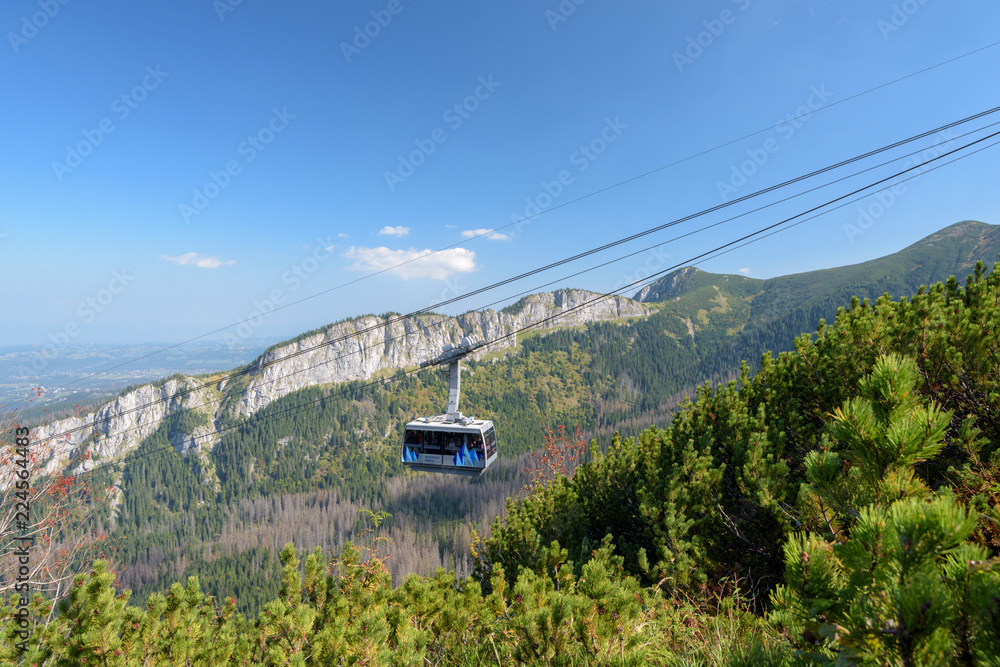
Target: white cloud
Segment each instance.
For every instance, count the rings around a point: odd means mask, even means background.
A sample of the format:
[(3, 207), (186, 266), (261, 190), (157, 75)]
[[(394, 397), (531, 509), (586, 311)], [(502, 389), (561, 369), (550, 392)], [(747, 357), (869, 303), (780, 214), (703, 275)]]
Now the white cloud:
[(179, 265), (194, 265), (200, 268), (216, 268), (236, 264), (235, 260), (222, 261), (219, 256), (208, 256), (202, 255), (196, 252), (190, 252), (176, 257), (172, 257), (165, 255), (160, 255), (159, 259), (175, 263)]
[(749, 267), (745, 267), (740, 269), (739, 268), (739, 273), (741, 273), (745, 275), (745, 276), (749, 276), (751, 271)]
[(480, 228), (480, 229), (462, 231), (462, 238), (471, 238), (485, 235), (488, 240), (507, 240), (510, 238), (505, 234), (499, 233), (491, 229)]
[(476, 271), (477, 267), (475, 263), (475, 253), (463, 248), (453, 248), (437, 252), (427, 249), (392, 250), (386, 247), (367, 248), (351, 246), (343, 256), (356, 261), (347, 269), (361, 271), (387, 271), (405, 279), (426, 277), (443, 280), (456, 273)]
[(349, 238), (349, 234), (345, 233), (338, 233), (338, 238)]
[(379, 235), (385, 235), (403, 237), (407, 236), (411, 230), (411, 228), (400, 226), (385, 226), (379, 231)]

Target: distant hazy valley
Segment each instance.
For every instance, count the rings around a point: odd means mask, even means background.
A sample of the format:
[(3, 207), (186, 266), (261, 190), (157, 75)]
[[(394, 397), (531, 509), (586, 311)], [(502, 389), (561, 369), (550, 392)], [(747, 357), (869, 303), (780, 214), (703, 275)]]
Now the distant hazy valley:
[[(197, 342), (160, 352), (167, 345), (147, 344), (119, 345), (108, 344), (55, 346), (0, 346), (0, 404), (15, 407), (34, 395), (25, 415), (30, 419), (42, 416), (46, 410), (59, 414), (72, 409), (73, 405), (91, 406), (96, 401), (109, 398), (127, 386), (143, 384), (178, 373), (196, 375), (233, 368), (247, 363), (279, 339), (251, 339), (238, 345), (220, 342)], [(31, 388), (43, 388), (43, 396), (35, 396)], [(101, 371), (121, 365), (106, 372)]]

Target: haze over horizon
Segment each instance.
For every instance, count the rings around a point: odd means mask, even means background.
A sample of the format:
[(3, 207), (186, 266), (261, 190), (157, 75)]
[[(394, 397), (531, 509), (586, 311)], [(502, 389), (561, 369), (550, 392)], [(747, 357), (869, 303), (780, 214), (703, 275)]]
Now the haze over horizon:
[[(819, 1), (771, 6), (740, 0), (674, 7), (644, 1), (625, 12), (620, 5), (556, 0), (533, 7), (378, 0), (351, 6), (256, 5), (225, 0), (182, 0), (167, 6), (94, 7), (62, 0), (15, 1), (0, 8), (7, 45), (0, 82), (23, 96), (0, 132), (7, 148), (0, 160), (5, 208), (0, 220), (0, 293), (7, 318), (0, 345), (179, 342), (388, 268), (386, 272), (259, 318), (241, 339), (283, 338), (361, 313), (418, 309), (996, 106), (990, 72), (1000, 70), (1000, 48), (993, 46), (1000, 10), (993, 2), (879, 2), (847, 7)], [(961, 219), (1000, 223), (995, 148), (923, 175), (880, 199), (875, 195), (698, 266), (704, 270), (763, 278), (856, 263), (893, 253)], [(464, 312), (549, 282), (605, 292), (651, 270), (657, 271), (911, 165), (903, 160), (865, 175), (563, 282), (562, 276), (755, 208), (763, 202), (717, 213), (501, 290), (460, 302), (445, 312)], [(890, 154), (925, 148), (924, 160), (964, 144), (965, 125)], [(582, 197), (694, 155), (692, 159), (571, 204)], [(846, 170), (802, 186), (799, 191), (848, 174)], [(510, 223), (535, 212), (549, 212), (520, 225)], [(429, 260), (421, 255), (453, 245)]]

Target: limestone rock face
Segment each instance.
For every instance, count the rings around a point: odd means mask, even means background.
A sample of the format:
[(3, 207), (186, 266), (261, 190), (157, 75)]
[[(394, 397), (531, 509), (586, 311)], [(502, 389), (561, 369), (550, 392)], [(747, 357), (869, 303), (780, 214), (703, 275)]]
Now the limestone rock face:
[(95, 412), (84, 416), (61, 420), (39, 427), (33, 434), (40, 445), (43, 458), (47, 461), (45, 472), (53, 472), (85, 448), (90, 452), (92, 460), (80, 462), (81, 469), (93, 468), (93, 459), (115, 458), (135, 449), (142, 440), (153, 433), (167, 416), (182, 409), (197, 408), (210, 400), (203, 390), (190, 390), (198, 385), (190, 377), (182, 380), (171, 380), (159, 386), (147, 385), (116, 398)]
[(686, 267), (671, 273), (657, 281), (644, 287), (632, 297), (636, 302), (647, 303), (667, 300), (683, 292), (687, 280), (697, 274), (700, 270), (695, 267)]
[(218, 436), (212, 426), (199, 426), (194, 429), (192, 433), (169, 433), (168, 438), (170, 443), (178, 453), (183, 455), (193, 451), (201, 452), (205, 450), (211, 450), (218, 441)]
[(249, 416), (281, 397), (310, 385), (368, 379), (379, 370), (411, 368), (440, 354), (445, 343), (458, 344), (465, 335), (480, 343), (488, 343), (476, 356), (516, 346), (516, 331), (530, 325), (546, 328), (577, 326), (590, 322), (647, 316), (650, 312), (648, 308), (629, 299), (618, 297), (599, 299), (599, 295), (581, 290), (560, 290), (556, 292), (529, 296), (509, 312), (485, 311), (467, 313), (456, 318), (439, 315), (424, 315), (413, 318), (388, 320), (372, 316), (331, 326), (325, 331), (271, 351), (256, 360), (252, 366), (252, 378), (239, 404), (241, 415)]
[[(577, 326), (592, 322), (648, 316), (651, 311), (644, 305), (623, 297), (600, 298), (597, 294), (580, 290), (564, 290), (527, 297), (505, 311), (470, 312), (455, 318), (434, 314), (391, 319), (369, 316), (331, 325), (321, 332), (268, 351), (249, 365), (248, 382), (222, 381), (203, 388), (195, 378), (172, 379), (160, 386), (147, 385), (121, 396), (92, 413), (48, 424), (37, 429), (36, 442), (47, 441), (40, 446), (47, 473), (58, 470), (83, 451), (90, 451), (91, 459), (75, 459), (74, 471), (89, 469), (99, 462), (120, 457), (134, 450), (144, 438), (152, 434), (166, 417), (181, 410), (198, 409), (216, 421), (228, 394), (239, 415), (249, 417), (275, 400), (309, 386), (368, 379), (381, 370), (412, 368), (439, 355), (446, 343), (458, 344), (465, 335), (486, 345), (475, 354), (479, 357), (516, 346), (516, 331), (534, 325), (543, 328)], [(193, 433), (168, 433), (170, 442), (182, 455), (194, 450), (204, 455), (220, 440), (211, 427), (197, 427)]]

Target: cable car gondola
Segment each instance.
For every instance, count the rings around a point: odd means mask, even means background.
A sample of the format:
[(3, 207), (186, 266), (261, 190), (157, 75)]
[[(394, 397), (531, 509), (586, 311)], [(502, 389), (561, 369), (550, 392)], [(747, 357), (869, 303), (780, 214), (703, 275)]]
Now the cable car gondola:
[(475, 348), (469, 338), (463, 338), (459, 346), (446, 345), (441, 356), (423, 363), (421, 367), (449, 363), (449, 396), (446, 414), (429, 417), (420, 417), (406, 424), (401, 452), (401, 462), (412, 469), (424, 471), (471, 476), (480, 476), (497, 458), (497, 441), (492, 421), (466, 417), (459, 412), (461, 360)]

